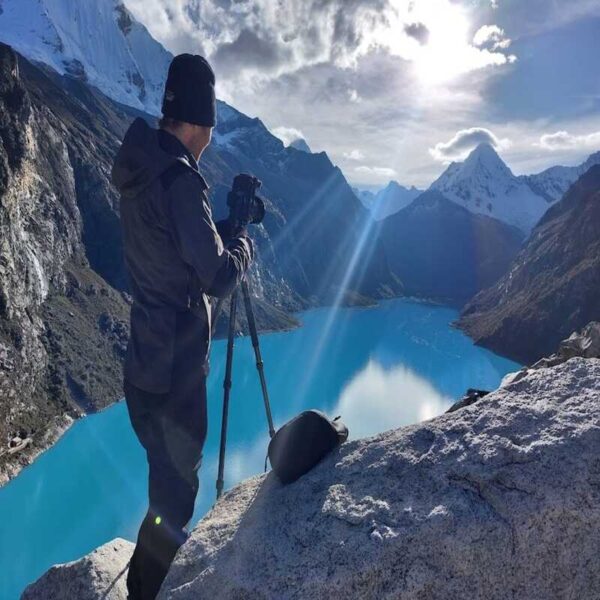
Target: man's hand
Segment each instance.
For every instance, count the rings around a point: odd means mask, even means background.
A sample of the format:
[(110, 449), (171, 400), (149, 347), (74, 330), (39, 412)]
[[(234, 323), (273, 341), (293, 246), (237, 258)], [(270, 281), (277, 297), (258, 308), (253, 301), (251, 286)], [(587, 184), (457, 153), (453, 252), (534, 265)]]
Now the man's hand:
[(225, 246), (229, 246), (235, 241), (243, 239), (246, 243), (250, 251), (251, 260), (254, 256), (254, 245), (252, 240), (249, 235), (246, 227), (237, 228), (233, 227), (229, 219), (224, 219), (215, 224), (217, 230)]
[(219, 221), (214, 224), (224, 244), (226, 244), (231, 239), (232, 235), (231, 229), (231, 225), (228, 219), (224, 219)]
[(216, 228), (224, 243), (227, 244), (233, 240), (241, 237), (248, 238), (247, 228), (243, 227), (234, 227), (229, 219), (225, 219), (216, 223)]

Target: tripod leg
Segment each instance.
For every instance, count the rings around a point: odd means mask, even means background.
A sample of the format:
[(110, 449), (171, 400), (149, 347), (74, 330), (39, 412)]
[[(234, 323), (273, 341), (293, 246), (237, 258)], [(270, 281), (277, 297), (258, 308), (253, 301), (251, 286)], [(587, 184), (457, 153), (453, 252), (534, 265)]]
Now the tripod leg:
[(215, 307), (212, 312), (211, 327), (211, 331), (214, 336), (216, 324), (220, 315), (222, 308), (224, 300), (221, 298), (219, 298)]
[(232, 369), (234, 345), (235, 327), (235, 323), (237, 307), (237, 299), (238, 295), (237, 290), (232, 293), (230, 303), (230, 308), (226, 365), (224, 380), (223, 384), (224, 392), (221, 431), (218, 473), (218, 478), (216, 483), (217, 493), (217, 500), (221, 497), (224, 485), (224, 472), (227, 430), (230, 393), (232, 384)]
[(270, 404), (264, 371), (264, 365), (260, 350), (255, 318), (249, 291), (248, 283), (243, 279), (241, 285), (245, 307), (251, 338), (256, 360), (256, 366), (258, 371), (264, 402), (270, 437), (272, 438), (275, 433), (271, 411)]

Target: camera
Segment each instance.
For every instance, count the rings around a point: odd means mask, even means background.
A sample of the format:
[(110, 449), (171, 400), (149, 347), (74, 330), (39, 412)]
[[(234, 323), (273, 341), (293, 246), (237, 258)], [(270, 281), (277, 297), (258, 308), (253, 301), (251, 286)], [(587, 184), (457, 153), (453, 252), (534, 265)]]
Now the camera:
[(232, 188), (227, 197), (227, 204), (230, 210), (229, 219), (230, 225), (235, 229), (240, 229), (245, 227), (250, 224), (257, 224), (261, 223), (265, 215), (265, 204), (263, 199), (258, 196), (256, 192), (261, 186), (261, 181), (249, 174), (239, 174), (234, 179)]

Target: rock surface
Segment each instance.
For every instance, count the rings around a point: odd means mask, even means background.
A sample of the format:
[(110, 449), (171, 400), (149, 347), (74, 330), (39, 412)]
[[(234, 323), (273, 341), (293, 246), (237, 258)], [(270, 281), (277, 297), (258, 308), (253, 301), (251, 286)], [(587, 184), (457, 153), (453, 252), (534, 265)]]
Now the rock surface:
[(600, 397), (600, 360), (576, 358), (555, 367), (533, 371), (520, 381), (495, 391), (474, 405), (421, 424), (350, 443), (296, 483), (284, 488), (272, 475), (255, 477), (233, 489), (197, 527), (178, 555), (163, 588), (161, 599), (242, 598), (322, 598), (485, 599), (526, 598), (531, 600), (600, 597)]
[[(0, 485), (57, 438), (76, 416), (102, 407), (120, 397), (120, 365), (127, 334), (128, 307), (121, 293), (112, 288), (100, 272), (100, 263), (114, 258), (113, 241), (106, 228), (112, 214), (115, 228), (119, 225), (110, 202), (116, 200), (108, 185), (106, 162), (117, 141), (106, 120), (92, 120), (93, 94), (88, 99), (88, 109), (48, 77), (18, 57), (8, 46), (0, 44), (0, 465)], [(7, 442), (16, 435), (33, 441), (17, 453), (7, 452)], [(114, 114), (111, 127), (124, 127), (127, 120)], [(103, 241), (90, 242), (90, 227)], [(112, 327), (101, 328), (102, 319), (111, 321)]]
[(22, 595), (20, 600), (34, 600), (38, 599), (51, 600), (127, 600), (126, 575), (129, 560), (133, 551), (134, 545), (128, 541), (119, 538), (107, 543), (81, 559), (53, 567), (32, 585), (28, 586)]
[(563, 363), (572, 358), (577, 356), (587, 358), (600, 358), (600, 322), (591, 322), (579, 332), (575, 332), (568, 338), (562, 341), (557, 352), (549, 358), (542, 359), (532, 366), (538, 368), (552, 366)]
[[(557, 366), (528, 371), (522, 379), (498, 389), (474, 404), (426, 422), (346, 444), (293, 485), (282, 486), (272, 474), (254, 477), (232, 489), (198, 525), (176, 557), (158, 600), (264, 600), (341, 598), (422, 600), (589, 599), (600, 597), (600, 441), (600, 359), (574, 358)], [(94, 558), (95, 569), (67, 566), (56, 567), (29, 589), (25, 600), (47, 599), (42, 582), (51, 582), (57, 598), (108, 598), (96, 583), (109, 581), (130, 556), (131, 548), (121, 548), (117, 567)], [(98, 590), (95, 596), (69, 596), (74, 588)]]
[[(531, 366), (527, 366), (516, 372), (507, 374), (502, 381), (503, 386), (516, 382), (527, 376), (528, 373), (533, 370), (542, 369), (559, 365), (575, 357), (590, 358), (600, 358), (600, 323), (596, 322), (592, 322), (583, 328), (581, 332), (575, 332), (565, 340), (560, 343), (558, 351), (550, 357), (541, 359)], [(449, 410), (451, 410), (461, 402), (454, 404)]]
[(460, 318), (459, 325), (478, 343), (524, 364), (530, 364), (554, 352), (561, 340), (593, 321), (600, 321), (600, 164), (593, 167), (573, 185), (561, 201), (551, 207), (534, 230), (526, 244), (505, 275), (493, 286), (481, 292), (470, 301)]

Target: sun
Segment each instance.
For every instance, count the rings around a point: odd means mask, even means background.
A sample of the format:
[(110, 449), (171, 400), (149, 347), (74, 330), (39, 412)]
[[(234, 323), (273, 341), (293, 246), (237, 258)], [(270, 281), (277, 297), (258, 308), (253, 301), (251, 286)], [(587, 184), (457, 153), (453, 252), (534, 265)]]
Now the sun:
[(417, 2), (414, 6), (415, 17), (426, 26), (429, 32), (428, 41), (417, 49), (413, 63), (416, 75), (421, 82), (427, 85), (436, 85), (446, 83), (474, 68), (480, 50), (472, 46), (469, 39), (470, 23), (467, 13), (460, 5), (452, 4), (446, 0), (429, 0), (425, 2)]
[[(493, 52), (473, 44), (473, 25), (471, 12), (465, 6), (450, 0), (392, 0), (391, 5), (394, 10), (394, 17), (388, 20), (387, 27), (380, 28), (376, 33), (378, 45), (385, 47), (394, 55), (402, 57), (411, 63), (416, 77), (423, 85), (434, 87), (449, 83), (465, 73), (492, 64), (503, 64), (507, 58), (500, 52)], [(411, 31), (418, 31), (421, 35), (411, 35)]]

